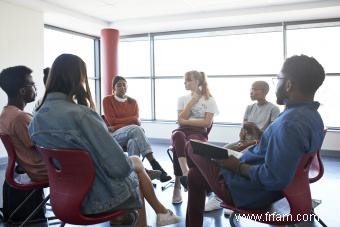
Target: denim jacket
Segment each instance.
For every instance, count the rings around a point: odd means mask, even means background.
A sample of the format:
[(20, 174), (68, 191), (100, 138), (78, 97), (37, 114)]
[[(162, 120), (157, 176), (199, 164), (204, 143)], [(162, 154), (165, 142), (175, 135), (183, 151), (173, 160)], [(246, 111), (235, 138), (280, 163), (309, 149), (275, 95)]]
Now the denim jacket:
[(90, 153), (96, 169), (96, 176), (92, 187), (82, 204), (82, 212), (85, 214), (93, 214), (100, 213), (114, 209), (118, 207), (123, 208), (131, 208), (140, 207), (141, 203), (139, 192), (139, 185), (137, 175), (133, 170), (132, 163), (115, 140), (111, 136), (108, 132), (107, 128), (99, 115), (94, 111), (87, 107), (73, 103), (62, 93), (55, 92), (48, 94), (45, 101), (42, 106), (35, 114), (29, 128), (29, 133), (33, 141), (37, 145), (52, 148), (74, 148), (85, 149)]

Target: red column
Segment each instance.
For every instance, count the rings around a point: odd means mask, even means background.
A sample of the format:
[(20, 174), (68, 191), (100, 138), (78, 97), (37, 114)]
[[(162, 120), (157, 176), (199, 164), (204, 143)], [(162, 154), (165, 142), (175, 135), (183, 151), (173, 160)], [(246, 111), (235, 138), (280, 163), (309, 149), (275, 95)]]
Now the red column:
[(118, 73), (118, 49), (119, 35), (119, 31), (115, 29), (107, 28), (109, 29), (102, 29), (101, 32), (101, 60), (102, 68), (101, 66), (102, 71), (101, 78), (101, 93), (102, 97), (112, 94), (112, 80)]

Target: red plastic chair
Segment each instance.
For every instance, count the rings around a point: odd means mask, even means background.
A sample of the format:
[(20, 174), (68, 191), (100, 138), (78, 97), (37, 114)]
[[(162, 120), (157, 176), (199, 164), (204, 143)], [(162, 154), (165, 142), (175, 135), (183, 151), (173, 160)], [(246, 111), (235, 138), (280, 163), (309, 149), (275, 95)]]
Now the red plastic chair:
[[(16, 164), (17, 157), (16, 153), (15, 148), (9, 135), (0, 133), (0, 136), (8, 155), (8, 164), (6, 169), (5, 178), (8, 184), (12, 187), (17, 189), (26, 190), (33, 190), (25, 199), (25, 200), (18, 205), (18, 206), (11, 214), (8, 221), (10, 222), (12, 217), (14, 216), (31, 196), (39, 189), (43, 188), (48, 187), (48, 182), (38, 182), (22, 183), (18, 183), (18, 182), (14, 180), (14, 176)], [(49, 196), (46, 196), (45, 198), (27, 218), (22, 222), (20, 226), (24, 226), (34, 215), (38, 210), (41, 207), (46, 204), (46, 203), (49, 199)]]
[[(320, 179), (321, 179), (324, 173), (324, 166), (321, 158), (320, 151), (319, 149), (317, 152), (317, 153), (312, 162), (309, 171), (309, 181), (310, 183), (314, 183)], [(320, 204), (321, 202), (321, 200), (316, 199), (312, 199), (313, 212), (314, 212), (314, 208)], [(323, 226), (327, 226), (320, 218), (315, 215), (317, 221)], [(327, 129), (325, 129), (324, 132), (324, 138), (327, 132)]]
[[(310, 167), (309, 174), (309, 182), (312, 183), (316, 182), (317, 181), (323, 176), (324, 172), (324, 168), (320, 154), (320, 150), (318, 150), (316, 155), (313, 160)], [(324, 138), (327, 132), (327, 129), (325, 129), (324, 132)]]
[(62, 227), (65, 223), (83, 225), (94, 224), (108, 221), (126, 214), (131, 210), (120, 209), (109, 213), (105, 213), (96, 215), (86, 216), (81, 213), (81, 205), (86, 195), (91, 188), (95, 177), (95, 168), (90, 155), (87, 151), (79, 149), (53, 149), (38, 147), (37, 149), (40, 151), (48, 168), (50, 191), (50, 199), (53, 211), (57, 218), (63, 222)]
[(311, 152), (304, 155), (300, 161), (294, 177), (291, 183), (282, 191), (284, 198), (272, 204), (272, 206), (268, 208), (250, 210), (246, 209), (242, 209), (234, 207), (225, 203), (221, 203), (222, 207), (233, 210), (233, 212), (229, 219), (231, 226), (235, 226), (233, 220), (236, 215), (250, 219), (258, 222), (277, 225), (285, 225), (294, 224), (303, 221), (308, 217), (308, 221), (314, 219), (315, 215), (312, 210), (311, 195), (309, 184), (309, 179), (308, 175), (310, 166), (317, 152)]
[(315, 156), (312, 161), (309, 172), (309, 182), (312, 183), (316, 182), (317, 181), (323, 176), (324, 172), (324, 168), (323, 163), (321, 159), (320, 152), (320, 150), (318, 150)]

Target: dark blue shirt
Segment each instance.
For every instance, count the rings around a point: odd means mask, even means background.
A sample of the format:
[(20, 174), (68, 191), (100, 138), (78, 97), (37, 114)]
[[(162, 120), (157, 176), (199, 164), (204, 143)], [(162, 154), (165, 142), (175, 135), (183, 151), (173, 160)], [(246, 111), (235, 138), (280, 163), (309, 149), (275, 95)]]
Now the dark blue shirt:
[(270, 126), (264, 132), (259, 144), (245, 151), (244, 155), (241, 157), (240, 161), (251, 165), (249, 172), (249, 179), (233, 173), (227, 170), (220, 170), (231, 193), (235, 207), (254, 208), (265, 207), (282, 197), (281, 190), (287, 186), (293, 178), (298, 164), (301, 158), (305, 153), (319, 150), (322, 146), (324, 125), (321, 117), (317, 111), (319, 105), (318, 101), (309, 103), (301, 103), (287, 104), (286, 108)]

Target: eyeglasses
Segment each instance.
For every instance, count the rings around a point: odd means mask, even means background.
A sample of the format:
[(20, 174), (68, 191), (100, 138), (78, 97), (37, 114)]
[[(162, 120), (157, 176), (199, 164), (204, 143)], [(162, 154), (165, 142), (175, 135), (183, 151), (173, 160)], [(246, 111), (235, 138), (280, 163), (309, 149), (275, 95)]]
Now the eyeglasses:
[(37, 89), (35, 83), (30, 83), (32, 84), (26, 84), (22, 86), (24, 87), (32, 87), (36, 90)]

